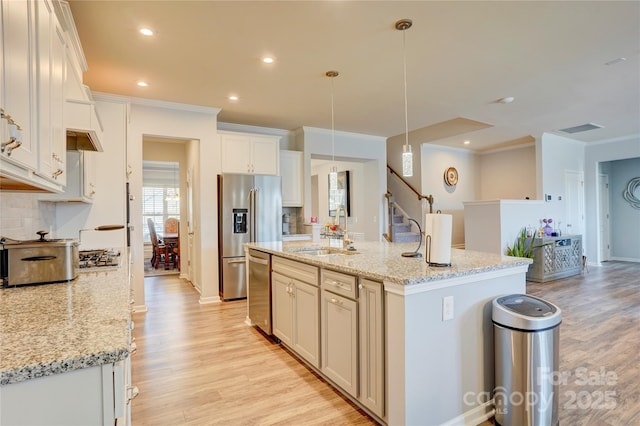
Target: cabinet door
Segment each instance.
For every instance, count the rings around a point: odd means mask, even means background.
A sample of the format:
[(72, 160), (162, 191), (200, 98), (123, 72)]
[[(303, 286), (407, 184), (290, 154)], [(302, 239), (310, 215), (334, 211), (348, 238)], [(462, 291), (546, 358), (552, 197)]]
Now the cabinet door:
[(53, 170), (56, 182), (61, 185), (66, 185), (67, 176), (66, 169), (66, 130), (64, 120), (64, 108), (65, 96), (64, 92), (66, 71), (66, 45), (63, 31), (58, 22), (55, 20), (52, 37), (51, 62), (51, 73), (50, 77), (51, 91), (51, 130), (52, 146)]
[(309, 363), (317, 368), (320, 366), (319, 359), (319, 293), (319, 288), (296, 280), (294, 282), (295, 289), (294, 300), (294, 340), (293, 349), (301, 356), (306, 359)]
[(303, 189), (302, 179), (303, 159), (302, 152), (298, 151), (288, 151), (284, 150), (280, 152), (280, 173), (282, 180), (282, 203), (283, 207), (301, 207), (303, 204)]
[(292, 296), (292, 280), (289, 278), (274, 272), (272, 275), (272, 320), (273, 334), (281, 340), (282, 342), (291, 347), (293, 343), (293, 319)]
[(1, 154), (4, 160), (20, 165), (34, 171), (37, 170), (38, 155), (36, 142), (32, 130), (32, 117), (36, 116), (36, 111), (31, 109), (36, 106), (34, 52), (35, 44), (32, 26), (34, 19), (34, 2), (6, 0), (2, 0), (2, 22), (3, 74), (2, 91), (3, 97), (0, 101), (5, 114), (9, 115), (22, 128), (22, 145), (10, 152), (6, 150)]
[(242, 135), (223, 134), (221, 137), (221, 157), (222, 161), (221, 168), (224, 173), (251, 173), (252, 161), (251, 139), (249, 137)]
[(359, 286), (359, 327), (360, 349), (360, 391), (359, 400), (368, 408), (380, 417), (384, 416), (385, 363), (384, 354), (384, 320), (382, 283), (361, 279)]
[(252, 166), (251, 173), (269, 175), (279, 175), (279, 139), (272, 137), (253, 137), (251, 137), (252, 149)]
[(321, 371), (331, 380), (352, 396), (357, 397), (358, 391), (358, 371), (357, 367), (358, 359), (357, 351), (358, 343), (357, 329), (358, 325), (357, 306), (356, 302), (322, 289), (322, 303), (321, 336), (322, 354)]

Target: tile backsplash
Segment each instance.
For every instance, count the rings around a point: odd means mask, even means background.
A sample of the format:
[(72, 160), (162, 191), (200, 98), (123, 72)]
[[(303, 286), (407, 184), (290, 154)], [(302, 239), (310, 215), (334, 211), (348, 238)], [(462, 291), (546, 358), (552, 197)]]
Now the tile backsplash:
[(51, 233), (55, 224), (55, 203), (39, 201), (38, 198), (40, 194), (34, 193), (24, 193), (0, 192), (0, 236), (21, 240), (33, 239), (37, 238), (36, 232), (39, 230), (45, 230)]

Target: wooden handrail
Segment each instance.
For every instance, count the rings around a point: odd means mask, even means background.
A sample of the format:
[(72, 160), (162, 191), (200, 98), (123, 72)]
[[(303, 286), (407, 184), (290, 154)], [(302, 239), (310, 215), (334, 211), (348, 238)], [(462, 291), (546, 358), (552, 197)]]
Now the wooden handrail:
[(408, 182), (396, 171), (389, 165), (387, 163), (387, 167), (391, 173), (396, 175), (405, 185), (409, 187), (414, 194), (418, 197), (418, 201), (423, 199), (428, 200), (430, 213), (432, 213), (433, 209), (433, 204), (434, 200), (433, 195), (424, 195), (420, 193)]

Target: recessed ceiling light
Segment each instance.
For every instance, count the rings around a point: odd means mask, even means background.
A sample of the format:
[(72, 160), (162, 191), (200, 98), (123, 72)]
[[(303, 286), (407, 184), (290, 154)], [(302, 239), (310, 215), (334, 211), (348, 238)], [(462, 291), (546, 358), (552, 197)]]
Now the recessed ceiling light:
[(272, 57), (265, 57), (261, 60), (265, 63), (269, 64), (274, 62), (274, 58)]
[(462, 143), (465, 145), (469, 145), (471, 142), (468, 140), (466, 140)]
[(515, 99), (514, 97), (508, 96), (510, 97), (505, 97), (498, 100), (499, 103), (505, 104), (513, 102)]
[(232, 95), (228, 96), (228, 99), (232, 101), (236, 101), (240, 98), (239, 97), (235, 95)]
[(138, 83), (137, 81), (137, 85), (140, 87), (148, 87), (148, 83), (147, 83), (143, 81), (139, 81)]
[(147, 28), (143, 28), (138, 31), (143, 35), (147, 36), (151, 36), (155, 34), (154, 33), (153, 30)]
[(625, 57), (622, 57), (606, 62), (605, 65), (609, 66), (613, 65), (626, 61), (626, 59)]

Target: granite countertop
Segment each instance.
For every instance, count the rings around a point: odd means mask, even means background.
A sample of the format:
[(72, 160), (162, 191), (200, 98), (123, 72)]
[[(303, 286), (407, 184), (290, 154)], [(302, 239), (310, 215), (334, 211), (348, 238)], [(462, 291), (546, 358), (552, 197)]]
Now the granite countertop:
[(70, 282), (0, 289), (0, 385), (6, 385), (31, 379), (114, 362), (124, 359), (129, 354), (130, 320), (130, 292), (127, 267), (80, 272), (78, 278)]
[[(374, 280), (396, 283), (402, 285), (413, 285), (454, 278), (468, 276), (486, 272), (526, 266), (532, 263), (532, 259), (503, 256), (497, 254), (457, 249), (451, 249), (451, 267), (430, 267), (423, 258), (403, 258), (400, 253), (416, 251), (417, 243), (359, 242), (353, 243), (358, 254), (325, 255), (321, 256), (308, 254), (298, 251), (302, 248), (314, 247), (321, 248), (331, 247), (342, 248), (342, 240), (323, 239), (320, 243), (313, 243), (308, 241), (248, 243), (246, 246), (283, 257), (360, 276)], [(419, 251), (424, 255), (424, 245)]]

